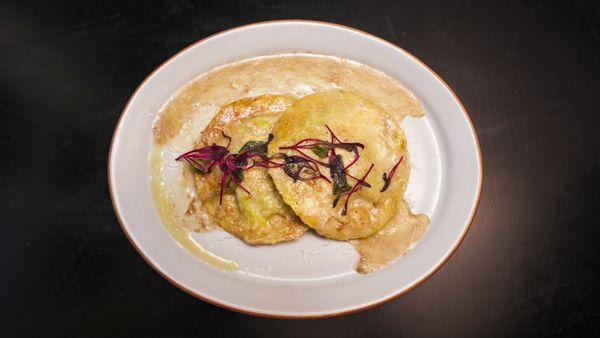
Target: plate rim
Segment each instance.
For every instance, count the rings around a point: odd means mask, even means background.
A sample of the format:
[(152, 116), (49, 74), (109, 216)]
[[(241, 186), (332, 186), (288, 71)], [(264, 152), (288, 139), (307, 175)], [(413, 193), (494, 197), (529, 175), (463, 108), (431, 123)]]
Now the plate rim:
[[(194, 297), (215, 306), (232, 311), (252, 316), (268, 318), (299, 319), (307, 319), (328, 318), (360, 312), (386, 303), (408, 293), (425, 282), (445, 265), (461, 245), (472, 225), (480, 203), (483, 185), (483, 157), (477, 131), (467, 110), (461, 100), (447, 83), (425, 63), (403, 48), (391, 42), (365, 31), (344, 25), (325, 21), (304, 19), (281, 19), (260, 21), (234, 27), (209, 35), (185, 47), (165, 60), (144, 78), (132, 93), (121, 112), (114, 129), (108, 153), (107, 172), (109, 191), (112, 206), (121, 229), (132, 246), (143, 259), (149, 265), (161, 276), (177, 288)], [(147, 257), (137, 245), (125, 226), (115, 202), (115, 197), (113, 189), (113, 179), (111, 168), (115, 139), (125, 113), (129, 108), (134, 98), (147, 81), (175, 58), (198, 45), (208, 40), (234, 31), (247, 29), (256, 26), (292, 23), (319, 25), (352, 31), (383, 43), (402, 52), (422, 67), (439, 81), (457, 102), (468, 123), (471, 130), (477, 151), (478, 169), (478, 178), (475, 202), (468, 220), (459, 238), (451, 249), (428, 273), (403, 290), (371, 303), (359, 305), (353, 308), (319, 314), (281, 314), (253, 311), (212, 300), (186, 287), (161, 271), (159, 267)]]

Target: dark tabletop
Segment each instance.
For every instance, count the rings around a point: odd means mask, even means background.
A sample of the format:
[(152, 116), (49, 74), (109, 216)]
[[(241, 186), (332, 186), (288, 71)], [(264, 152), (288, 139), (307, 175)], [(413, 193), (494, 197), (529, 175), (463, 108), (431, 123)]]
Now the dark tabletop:
[[(600, 3), (588, 1), (463, 1), (296, 1), (212, 1), (129, 2), (99, 1), (55, 2), (1, 1), (0, 8), (0, 326), (3, 336), (197, 336), (323, 337), (478, 336), (600, 335), (600, 306), (600, 221), (600, 140)], [(429, 280), (404, 296), (373, 309), (343, 317), (315, 320), (287, 320), (256, 318), (224, 310), (191, 297), (165, 281), (135, 251), (122, 232), (112, 209), (107, 182), (107, 156), (113, 130), (123, 107), (136, 86), (160, 63), (186, 46), (213, 33), (247, 23), (278, 18), (320, 19), (359, 28), (402, 46), (429, 65), (448, 82), (462, 100), (476, 125), (482, 149), (485, 173), (482, 200), (472, 228), (454, 256)]]

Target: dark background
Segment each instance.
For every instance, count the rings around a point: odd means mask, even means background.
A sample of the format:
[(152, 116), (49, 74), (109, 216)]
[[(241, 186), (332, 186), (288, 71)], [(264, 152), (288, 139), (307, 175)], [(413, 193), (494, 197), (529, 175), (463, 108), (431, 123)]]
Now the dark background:
[[(289, 1), (278, 1), (62, 2), (1, 1), (0, 8), (0, 326), (3, 336), (285, 336), (383, 336), (519, 336), (600, 334), (599, 242), (600, 238), (599, 150), (600, 60), (600, 3), (588, 1), (417, 1), (413, 2)], [(481, 142), (485, 173), (483, 195), (477, 216), (463, 244), (446, 265), (421, 286), (394, 301), (357, 314), (323, 320), (286, 320), (255, 318), (221, 309), (190, 297), (163, 279), (144, 262), (123, 235), (111, 206), (106, 173), (108, 149), (114, 126), (133, 89), (159, 64), (189, 44), (221, 30), (248, 23), (279, 18), (319, 19), (356, 27), (400, 45), (428, 64), (450, 84), (470, 112)]]

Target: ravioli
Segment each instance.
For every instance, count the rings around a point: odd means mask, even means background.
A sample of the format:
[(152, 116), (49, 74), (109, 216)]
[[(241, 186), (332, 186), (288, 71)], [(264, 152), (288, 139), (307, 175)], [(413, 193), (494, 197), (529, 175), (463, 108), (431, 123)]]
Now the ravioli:
[[(341, 141), (364, 143), (365, 148), (360, 151), (360, 159), (347, 170), (353, 176), (359, 178), (365, 175), (371, 164), (375, 165), (366, 180), (372, 187), (363, 187), (350, 197), (346, 215), (341, 214), (342, 202), (333, 207), (334, 197), (331, 184), (322, 179), (295, 181), (278, 168), (269, 169), (269, 173), (283, 199), (302, 220), (306, 224), (323, 236), (338, 240), (345, 240), (369, 237), (384, 227), (396, 213), (406, 187), (409, 171), (405, 136), (399, 125), (399, 117), (390, 114), (370, 101), (354, 93), (337, 90), (332, 90), (306, 96), (292, 104), (282, 115), (273, 128), (274, 139), (269, 145), (269, 155), (281, 152), (280, 147), (290, 146), (303, 139), (310, 138), (329, 139), (326, 125), (330, 127)], [(380, 193), (383, 183), (382, 175), (390, 170), (399, 160), (400, 162), (389, 188)], [(347, 164), (354, 158), (353, 154), (341, 150), (337, 153), (342, 155), (343, 163)], [(356, 181), (348, 177), (348, 184), (353, 185)], [(295, 153), (291, 150), (285, 150), (289, 156)]]
[[(207, 218), (235, 236), (250, 244), (270, 244), (297, 239), (308, 229), (288, 206), (283, 202), (265, 168), (258, 167), (244, 172), (243, 183), (253, 195), (248, 194), (240, 188), (230, 184), (224, 192), (222, 204), (219, 204), (220, 180), (220, 171), (217, 167), (208, 174), (197, 173), (194, 177), (201, 209)], [(267, 140), (269, 133), (283, 111), (295, 101), (292, 97), (281, 95), (264, 95), (243, 99), (224, 105), (202, 133), (198, 147), (214, 144), (225, 145), (229, 142), (221, 132), (231, 137), (230, 151), (235, 153), (248, 141), (260, 141)]]

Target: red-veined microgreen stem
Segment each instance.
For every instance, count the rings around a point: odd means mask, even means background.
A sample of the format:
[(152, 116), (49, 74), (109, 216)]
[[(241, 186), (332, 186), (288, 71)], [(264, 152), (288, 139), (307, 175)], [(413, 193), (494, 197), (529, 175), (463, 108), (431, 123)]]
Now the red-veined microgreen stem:
[(385, 173), (383, 173), (383, 176), (384, 184), (380, 192), (383, 192), (387, 190), (391, 183), (391, 179), (392, 179), (395, 173), (397, 168), (403, 160), (404, 156), (401, 156), (401, 157), (397, 163), (396, 163), (390, 171), (389, 174)]
[[(361, 189), (365, 182), (366, 178), (370, 173), (372, 169), (374, 166), (374, 164), (371, 164), (369, 168), (365, 174), (352, 188), (349, 192), (341, 194), (338, 198), (344, 195), (346, 195), (346, 197), (343, 209), (341, 215), (346, 215), (349, 201), (351, 195)], [(338, 203), (335, 200), (334, 204)]]

